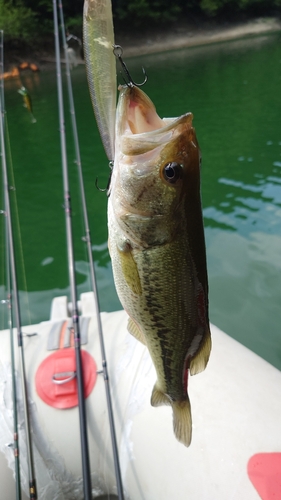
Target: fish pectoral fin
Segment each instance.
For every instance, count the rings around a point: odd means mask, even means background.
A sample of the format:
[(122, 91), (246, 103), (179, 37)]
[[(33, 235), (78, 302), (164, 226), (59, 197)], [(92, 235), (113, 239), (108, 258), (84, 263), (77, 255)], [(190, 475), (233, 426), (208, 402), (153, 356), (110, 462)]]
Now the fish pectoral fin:
[(165, 405), (167, 405), (171, 406), (172, 402), (170, 398), (157, 387), (157, 381), (156, 384), (154, 386), (151, 397), (151, 405), (154, 407)]
[(174, 433), (179, 442), (183, 443), (187, 447), (190, 445), (192, 436), (192, 422), (190, 402), (188, 396), (182, 401), (176, 401), (172, 403), (173, 415), (173, 423)]
[(147, 345), (145, 337), (141, 330), (134, 320), (131, 318), (129, 318), (127, 328), (130, 334), (133, 336), (139, 341), (145, 345)]
[(194, 375), (201, 372), (205, 369), (208, 362), (211, 350), (211, 336), (209, 328), (208, 329), (205, 334), (204, 338), (199, 350), (194, 358), (191, 360), (190, 365), (190, 375)]
[(128, 285), (131, 289), (136, 295), (142, 295), (142, 289), (138, 270), (137, 265), (133, 257), (132, 252), (127, 246), (126, 249), (122, 250), (118, 249), (121, 265), (124, 277)]

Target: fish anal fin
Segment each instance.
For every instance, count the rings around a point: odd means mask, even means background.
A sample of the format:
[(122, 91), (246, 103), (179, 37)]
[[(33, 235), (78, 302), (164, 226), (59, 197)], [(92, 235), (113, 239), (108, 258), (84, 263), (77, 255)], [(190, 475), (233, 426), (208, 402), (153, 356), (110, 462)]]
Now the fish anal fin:
[(212, 343), (211, 342), (211, 337), (209, 327), (205, 334), (204, 339), (197, 353), (190, 363), (190, 375), (194, 375), (201, 372), (205, 369), (208, 362), (211, 350)]
[(144, 335), (139, 327), (136, 323), (132, 318), (129, 318), (127, 328), (130, 334), (133, 336), (139, 341), (145, 345), (146, 345), (146, 340)]
[(165, 405), (171, 405), (172, 402), (170, 398), (162, 391), (157, 387), (157, 382), (154, 386), (151, 397), (151, 405), (154, 407)]
[(136, 295), (142, 295), (142, 289), (138, 270), (137, 265), (133, 257), (132, 252), (128, 244), (124, 249), (118, 248), (118, 251), (120, 259), (122, 269), (124, 277), (128, 285), (131, 289)]
[(187, 447), (190, 445), (192, 436), (192, 424), (191, 409), (189, 399), (188, 397), (182, 401), (177, 401), (172, 403), (173, 415), (173, 424), (174, 432), (175, 436), (179, 442), (183, 443)]

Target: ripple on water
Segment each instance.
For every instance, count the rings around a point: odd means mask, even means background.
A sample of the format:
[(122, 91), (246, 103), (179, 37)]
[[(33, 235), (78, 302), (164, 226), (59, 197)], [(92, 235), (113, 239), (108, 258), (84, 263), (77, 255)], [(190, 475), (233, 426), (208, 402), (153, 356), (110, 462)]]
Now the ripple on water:
[(47, 257), (41, 261), (41, 266), (45, 266), (51, 264), (54, 260), (54, 258), (52, 257)]

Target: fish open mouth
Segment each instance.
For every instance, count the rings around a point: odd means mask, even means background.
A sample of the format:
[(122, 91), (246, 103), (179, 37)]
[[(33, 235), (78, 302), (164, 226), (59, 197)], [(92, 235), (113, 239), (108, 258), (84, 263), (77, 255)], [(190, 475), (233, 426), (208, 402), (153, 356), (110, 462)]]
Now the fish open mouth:
[(193, 113), (187, 113), (179, 117), (171, 118), (160, 118), (157, 113), (154, 104), (150, 99), (142, 90), (137, 87), (119, 86), (120, 94), (117, 110), (116, 130), (117, 144), (123, 154), (132, 156), (147, 153), (170, 142), (183, 132), (183, 130), (192, 126)]
[(156, 111), (155, 107), (153, 103), (147, 95), (136, 87), (133, 87), (129, 89), (127, 101), (126, 117), (130, 130), (132, 134), (139, 134), (153, 131), (157, 130), (161, 128), (165, 125), (163, 121), (158, 115)]

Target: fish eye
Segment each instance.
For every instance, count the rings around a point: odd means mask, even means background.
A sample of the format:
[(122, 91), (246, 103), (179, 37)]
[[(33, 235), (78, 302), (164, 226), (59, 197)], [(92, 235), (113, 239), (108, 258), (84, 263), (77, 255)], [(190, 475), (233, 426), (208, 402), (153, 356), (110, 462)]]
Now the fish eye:
[(163, 176), (166, 181), (172, 184), (176, 183), (178, 180), (182, 178), (183, 168), (179, 163), (175, 162), (170, 162), (164, 166), (163, 169)]

